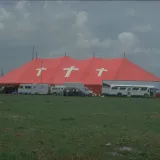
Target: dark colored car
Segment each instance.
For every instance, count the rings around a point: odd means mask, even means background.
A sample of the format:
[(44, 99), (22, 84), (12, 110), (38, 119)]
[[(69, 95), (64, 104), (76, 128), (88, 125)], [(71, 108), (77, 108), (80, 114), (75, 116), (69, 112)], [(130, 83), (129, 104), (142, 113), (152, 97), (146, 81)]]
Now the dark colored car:
[(64, 89), (63, 94), (65, 96), (87, 96), (85, 93), (78, 89), (74, 87), (68, 87)]

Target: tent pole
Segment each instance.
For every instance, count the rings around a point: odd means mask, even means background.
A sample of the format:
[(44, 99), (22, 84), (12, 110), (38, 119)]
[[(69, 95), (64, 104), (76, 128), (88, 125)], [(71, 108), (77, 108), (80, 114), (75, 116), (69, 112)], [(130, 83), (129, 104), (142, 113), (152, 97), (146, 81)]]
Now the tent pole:
[(34, 58), (34, 45), (33, 47), (32, 56), (32, 61)]
[[(42, 83), (42, 71), (40, 77), (41, 75), (40, 79), (41, 78), (40, 82), (41, 80), (41, 85)], [(42, 65), (42, 60), (41, 63), (41, 70), (43, 66)]]

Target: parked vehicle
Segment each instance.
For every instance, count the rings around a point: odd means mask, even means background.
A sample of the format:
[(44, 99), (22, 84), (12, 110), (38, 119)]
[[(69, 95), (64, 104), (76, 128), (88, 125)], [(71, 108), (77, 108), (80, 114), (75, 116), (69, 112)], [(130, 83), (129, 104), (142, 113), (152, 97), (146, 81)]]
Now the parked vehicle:
[(71, 83), (67, 82), (69, 83), (64, 83), (65, 87), (73, 87), (78, 89), (86, 95), (93, 95), (93, 91), (90, 90), (86, 87), (85, 87), (83, 83), (72, 83), (74, 82)]
[(103, 81), (102, 88), (102, 95), (107, 96), (118, 96), (120, 97), (125, 96), (132, 97), (136, 96), (147, 97), (155, 97), (156, 93), (156, 89), (155, 86), (143, 85), (130, 85), (108, 84), (104, 82)]
[(91, 96), (93, 95), (87, 92), (84, 92), (78, 88), (74, 87), (66, 87), (63, 92), (63, 95), (66, 96), (84, 96), (82, 97), (87, 96)]
[(18, 94), (45, 94), (43, 95), (48, 94), (49, 94), (49, 85), (47, 84), (20, 84), (19, 88), (18, 89)]
[(4, 86), (0, 86), (0, 93), (4, 93), (5, 86), (4, 88)]

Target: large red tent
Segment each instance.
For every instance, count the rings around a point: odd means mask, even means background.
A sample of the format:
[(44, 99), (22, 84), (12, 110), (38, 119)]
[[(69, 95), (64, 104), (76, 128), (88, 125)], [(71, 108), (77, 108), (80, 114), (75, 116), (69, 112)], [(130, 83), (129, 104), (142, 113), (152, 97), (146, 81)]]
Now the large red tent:
[(125, 58), (106, 59), (98, 58), (91, 58), (83, 60), (78, 60), (67, 56), (62, 56), (64, 57), (48, 59), (41, 58), (35, 59), (12, 71), (0, 78), (0, 84), (11, 84), (34, 83), (38, 83), (57, 84), (61, 84), (65, 82), (81, 82), (90, 87), (97, 92), (99, 92), (101, 84), (102, 84), (102, 80), (106, 80), (129, 81), (151, 81), (155, 82), (160, 81), (160, 78), (147, 71), (136, 65), (127, 59)]

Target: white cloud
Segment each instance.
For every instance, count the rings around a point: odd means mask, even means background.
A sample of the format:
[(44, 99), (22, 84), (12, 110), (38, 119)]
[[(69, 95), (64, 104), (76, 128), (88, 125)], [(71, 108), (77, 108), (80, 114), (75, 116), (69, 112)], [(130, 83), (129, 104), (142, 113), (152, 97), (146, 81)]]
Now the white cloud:
[(75, 23), (76, 27), (77, 35), (76, 46), (80, 48), (87, 49), (91, 49), (93, 47), (108, 48), (110, 45), (110, 40), (108, 39), (102, 41), (101, 42), (99, 38), (94, 36), (90, 31), (88, 27), (88, 13), (83, 11), (82, 12), (78, 12), (76, 15), (76, 25)]
[(120, 45), (121, 45), (128, 50), (130, 49), (134, 49), (132, 48), (137, 47), (137, 44), (138, 46), (140, 42), (138, 38), (138, 37), (131, 32), (122, 32), (124, 33), (120, 33), (118, 36), (118, 40), (120, 41)]
[(10, 19), (11, 16), (12, 18), (12, 14), (9, 12), (4, 8), (3, 9), (0, 5), (0, 31), (4, 30), (5, 26), (5, 22), (9, 19)]
[(160, 66), (159, 60), (156, 58), (160, 56), (160, 49), (152, 48), (146, 48), (142, 47), (140, 48), (135, 48), (133, 52), (133, 53), (138, 54), (142, 56), (143, 56), (143, 60), (145, 61), (145, 64), (147, 64), (147, 69), (150, 69), (150, 67), (157, 68), (159, 68)]
[(25, 19), (28, 19), (31, 14), (32, 13), (25, 13), (24, 16)]
[[(153, 57), (152, 55), (156, 55), (154, 54), (159, 55), (160, 55), (160, 50), (155, 48), (146, 48), (143, 47), (139, 48), (135, 48), (133, 52), (135, 53), (139, 53), (144, 54), (145, 52), (145, 55), (151, 55)], [(158, 64), (160, 65), (159, 62)]]
[(78, 12), (76, 16), (76, 26), (79, 27), (83, 27), (81, 28), (85, 27), (85, 26), (88, 21), (88, 13), (84, 11), (80, 11), (82, 12)]
[(144, 25), (136, 25), (133, 27), (133, 31), (140, 32), (148, 32), (152, 31), (152, 27), (151, 24), (146, 24), (148, 25), (142, 24)]
[[(123, 52), (127, 52), (129, 54), (140, 54), (140, 48), (143, 48), (140, 40), (136, 33), (132, 32), (130, 28), (127, 29), (126, 24), (122, 21), (120, 19), (116, 25), (117, 19), (113, 18), (113, 22), (111, 22), (112, 26), (101, 27), (100, 22), (96, 16), (98, 13), (95, 11), (94, 19), (92, 13), (88, 11), (83, 6), (83, 10), (71, 5), (73, 3), (68, 4), (68, 2), (53, 2), (49, 1), (41, 2), (21, 1), (16, 3), (14, 7), (6, 8), (0, 7), (0, 28), (1, 34), (0, 39), (2, 43), (0, 44), (4, 47), (7, 43), (7, 50), (9, 47), (18, 48), (28, 48), (27, 52), (35, 45), (36, 49), (40, 52), (41, 56), (46, 57), (52, 56), (52, 57), (65, 55), (64, 54), (66, 51), (68, 55), (78, 58), (83, 58), (90, 57), (93, 52), (94, 52), (96, 56), (117, 57), (122, 56)], [(129, 16), (134, 16), (136, 11), (132, 8), (122, 10)], [(115, 26), (120, 24), (121, 22), (125, 25), (123, 29), (122, 26), (120, 31), (115, 30)], [(141, 30), (145, 31), (152, 26), (148, 26), (144, 29), (141, 25), (141, 27), (135, 27), (133, 31), (137, 30)], [(104, 24), (108, 24), (110, 22), (104, 18), (104, 12), (101, 16), (104, 20)], [(107, 14), (112, 20), (112, 14)], [(91, 22), (95, 21), (97, 28)], [(143, 53), (150, 52), (143, 49)], [(25, 58), (19, 56), (21, 60)], [(17, 51), (13, 54), (18, 54)], [(109, 9), (111, 13), (111, 9), (109, 8)], [(14, 53), (12, 51), (7, 51)], [(118, 25), (118, 29), (120, 28)], [(4, 41), (4, 45), (2, 44)], [(154, 50), (152, 53), (156, 51)]]
[(0, 21), (3, 21), (9, 18), (11, 14), (10, 12), (9, 12), (5, 9), (1, 7), (0, 8)]
[(30, 25), (32, 24), (26, 23), (19, 23), (17, 27), (17, 30), (20, 32), (28, 32), (33, 31), (34, 28)]
[(118, 36), (118, 40), (124, 44), (127, 45), (131, 46), (137, 42), (138, 41), (138, 37), (137, 37), (131, 32), (122, 32), (124, 33), (120, 33)]
[(26, 7), (30, 6), (28, 1), (21, 1), (17, 2), (17, 3), (15, 7), (16, 9), (21, 10), (25, 9)]
[(127, 8), (126, 13), (128, 16), (135, 16), (135, 12), (136, 13), (134, 9), (132, 8)]
[(135, 54), (135, 52), (133, 52), (135, 48), (139, 47), (141, 43), (137, 36), (135, 35), (131, 32), (123, 32), (117, 35), (117, 39), (113, 40), (109, 39), (108, 41), (110, 45), (109, 44), (108, 49), (110, 49), (110, 52), (115, 56), (122, 55), (122, 53), (126, 52), (128, 54)]
[(28, 19), (29, 17), (30, 15), (31, 17), (31, 13), (29, 11), (30, 5), (29, 1), (20, 1), (16, 3), (15, 8), (15, 9), (18, 13), (19, 15), (20, 13), (20, 17), (22, 14), (24, 19)]
[[(48, 42), (51, 46), (52, 50), (47, 55), (47, 53), (43, 56), (50, 56), (61, 55), (65, 52), (69, 52), (69, 55), (76, 56), (85, 56), (90, 54), (95, 51), (101, 53), (106, 53), (109, 49), (110, 54), (115, 53), (118, 55), (125, 51), (133, 54), (132, 50), (138, 46), (140, 42), (137, 36), (136, 36), (131, 32), (123, 32), (117, 35), (117, 39), (111, 39), (106, 35), (105, 39), (101, 39), (100, 37), (96, 36), (90, 27), (90, 20), (89, 13), (85, 11), (79, 11), (72, 9), (70, 5), (62, 2), (55, 2), (55, 3), (47, 1), (38, 3), (34, 6), (28, 1), (19, 1), (15, 6), (15, 11), (12, 12), (16, 19), (11, 25), (14, 26), (10, 35), (14, 41), (12, 45), (16, 44), (16, 47), (19, 44), (19, 46), (24, 45), (37, 43), (37, 46), (47, 45)], [(1, 7), (1, 12), (3, 13), (3, 17), (8, 18), (10, 13)], [(134, 9), (130, 8), (126, 12), (133, 16)], [(3, 28), (4, 24), (1, 24), (1, 28)], [(20, 43), (16, 43), (17, 39)], [(36, 38), (39, 37), (39, 39)]]
[[(37, 46), (48, 45), (52, 46), (50, 52), (44, 54), (45, 57), (50, 56), (54, 56), (63, 55), (66, 51), (72, 56), (80, 57), (84, 57), (88, 56), (94, 52), (98, 52), (100, 54), (106, 54), (107, 51), (110, 54), (114, 54), (118, 55), (125, 51), (131, 53), (132, 53), (133, 48), (138, 46), (139, 41), (137, 36), (130, 32), (124, 32), (117, 35), (117, 39), (111, 39), (106, 35), (105, 39), (101, 39), (100, 37), (96, 36), (90, 27), (90, 20), (89, 13), (85, 11), (79, 11), (72, 9), (70, 5), (62, 2), (55, 2), (55, 3), (47, 1), (38, 3), (34, 6), (28, 1), (19, 1), (15, 6), (15, 11), (12, 11), (12, 13), (15, 17), (15, 21), (10, 24), (15, 27), (9, 28), (13, 30), (11, 31), (10, 37), (13, 41), (12, 45), (16, 45), (17, 47), (23, 45), (33, 45), (36, 41)], [(3, 17), (8, 18), (9, 16), (8, 12), (2, 8)], [(3, 28), (5, 24), (1, 24), (1, 28)], [(130, 12), (134, 10), (130, 8)]]
[(0, 30), (4, 29), (4, 23), (2, 22), (0, 22)]

